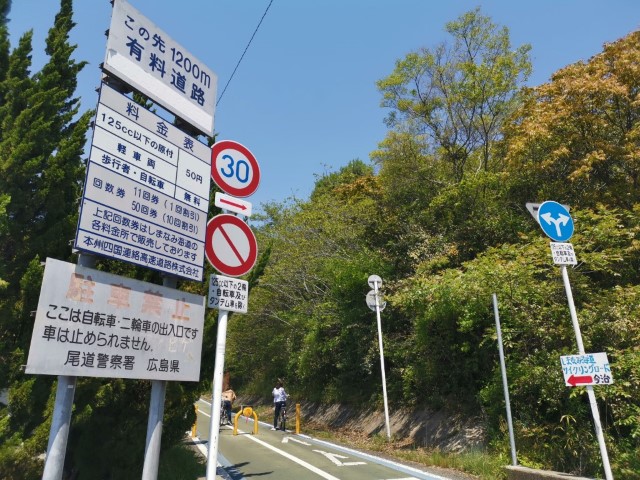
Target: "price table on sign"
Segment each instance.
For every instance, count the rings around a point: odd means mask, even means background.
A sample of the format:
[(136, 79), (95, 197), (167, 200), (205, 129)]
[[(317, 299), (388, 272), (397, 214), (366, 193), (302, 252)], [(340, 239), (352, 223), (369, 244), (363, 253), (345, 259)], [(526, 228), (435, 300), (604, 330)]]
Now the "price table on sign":
[(79, 250), (103, 255), (161, 271), (191, 280), (202, 281), (210, 178), (210, 151), (208, 147), (155, 114), (134, 103), (131, 99), (104, 84), (101, 90), (87, 171), (75, 246)]

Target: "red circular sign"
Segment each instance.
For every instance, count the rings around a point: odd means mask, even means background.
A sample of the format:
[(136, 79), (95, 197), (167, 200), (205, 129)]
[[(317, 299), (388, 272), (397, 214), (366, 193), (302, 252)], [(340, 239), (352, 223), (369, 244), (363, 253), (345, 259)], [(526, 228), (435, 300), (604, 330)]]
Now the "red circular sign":
[(205, 243), (205, 255), (212, 266), (222, 274), (235, 277), (244, 275), (252, 269), (257, 259), (257, 242), (253, 232), (248, 225), (236, 216), (228, 214), (221, 214), (214, 217), (207, 223)]
[(229, 140), (217, 141), (212, 147), (211, 160), (211, 177), (214, 181), (225, 193), (238, 197), (247, 197), (254, 193), (257, 189), (260, 181), (260, 171), (258, 163), (254, 155), (243, 145), (237, 142)]

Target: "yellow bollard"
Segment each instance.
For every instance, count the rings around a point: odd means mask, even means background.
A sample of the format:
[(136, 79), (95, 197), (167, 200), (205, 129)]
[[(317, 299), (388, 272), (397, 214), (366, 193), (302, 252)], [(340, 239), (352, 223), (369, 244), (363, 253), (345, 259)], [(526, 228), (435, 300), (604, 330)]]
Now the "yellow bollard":
[(192, 427), (191, 432), (191, 436), (192, 438), (197, 436), (197, 421), (198, 409), (198, 405), (195, 405), (196, 420), (195, 421)]
[(251, 406), (242, 406), (240, 410), (236, 414), (234, 418), (234, 422), (233, 435), (237, 435), (237, 428), (238, 420), (240, 416), (247, 416), (245, 417), (253, 416), (254, 420), (254, 425), (253, 434), (258, 434), (258, 418), (257, 414)]
[(299, 403), (297, 404), (296, 405), (296, 424), (295, 433), (298, 434), (300, 433), (300, 418), (301, 408)]

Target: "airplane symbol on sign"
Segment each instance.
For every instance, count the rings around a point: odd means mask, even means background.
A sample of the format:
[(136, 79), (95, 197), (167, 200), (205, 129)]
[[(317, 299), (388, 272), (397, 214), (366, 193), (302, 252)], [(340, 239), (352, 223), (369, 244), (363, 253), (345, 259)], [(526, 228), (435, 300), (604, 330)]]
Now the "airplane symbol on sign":
[(555, 225), (557, 235), (562, 236), (561, 226), (566, 226), (571, 218), (561, 213), (560, 213), (557, 218), (553, 218), (551, 213), (547, 212), (539, 216), (548, 224), (551, 225), (551, 224)]

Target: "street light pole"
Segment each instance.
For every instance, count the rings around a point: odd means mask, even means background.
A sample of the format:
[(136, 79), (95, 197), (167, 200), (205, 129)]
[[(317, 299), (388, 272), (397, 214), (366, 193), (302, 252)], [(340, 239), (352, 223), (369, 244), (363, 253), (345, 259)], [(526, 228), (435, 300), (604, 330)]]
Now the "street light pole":
[(369, 278), (369, 285), (374, 288), (373, 292), (369, 292), (367, 298), (367, 302), (370, 308), (372, 306), (370, 301), (371, 297), (370, 293), (373, 293), (375, 304), (374, 304), (377, 320), (378, 338), (380, 353), (381, 370), (383, 391), (384, 406), (386, 433), (389, 441), (391, 437), (388, 404), (384, 358), (382, 333), (381, 322), (381, 311), (387, 304), (381, 305), (378, 285), (382, 286), (382, 281), (380, 277), (376, 275), (371, 275)]

